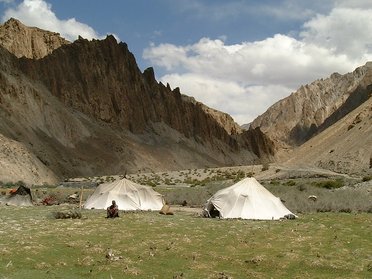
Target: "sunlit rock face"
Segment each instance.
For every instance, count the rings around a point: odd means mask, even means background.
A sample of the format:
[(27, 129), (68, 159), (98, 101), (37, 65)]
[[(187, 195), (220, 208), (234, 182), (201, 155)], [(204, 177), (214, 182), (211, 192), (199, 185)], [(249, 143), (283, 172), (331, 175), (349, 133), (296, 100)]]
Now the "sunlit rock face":
[(142, 73), (137, 66), (135, 58), (125, 43), (118, 43), (112, 35), (103, 40), (88, 40), (81, 38), (71, 43), (61, 38), (55, 33), (27, 27), (15, 20), (10, 20), (1, 27), (0, 34), (6, 43), (0, 49), (0, 132), (5, 137), (23, 144), (46, 168), (59, 178), (129, 172), (207, 167), (256, 163), (263, 158), (270, 159), (275, 151), (270, 140), (258, 129), (243, 133), (229, 115), (212, 109), (182, 94), (178, 88), (173, 89), (168, 85), (157, 82), (152, 67)]
[(332, 74), (329, 78), (317, 80), (310, 84), (302, 86), (288, 97), (278, 102), (271, 107), (263, 114), (255, 119), (251, 124), (251, 128), (261, 127), (259, 128), (280, 146), (295, 146), (300, 145), (308, 140), (315, 135), (331, 126), (350, 112), (364, 103), (371, 97), (372, 85), (372, 62), (369, 62), (350, 73), (343, 75), (336, 73)]

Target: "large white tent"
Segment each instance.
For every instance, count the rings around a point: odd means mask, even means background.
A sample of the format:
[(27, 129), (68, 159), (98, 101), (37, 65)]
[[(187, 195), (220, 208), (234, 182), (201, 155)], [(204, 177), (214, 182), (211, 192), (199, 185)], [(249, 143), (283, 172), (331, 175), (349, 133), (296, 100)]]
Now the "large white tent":
[(113, 200), (115, 200), (119, 210), (160, 210), (163, 205), (163, 199), (162, 195), (153, 190), (151, 187), (140, 185), (124, 178), (124, 179), (109, 183), (101, 184), (87, 200), (84, 205), (84, 208), (91, 209), (105, 209), (111, 205)]
[(205, 213), (210, 216), (210, 213), (214, 210), (218, 210), (220, 218), (235, 218), (261, 220), (275, 220), (286, 217), (286, 215), (291, 216), (296, 216), (286, 208), (278, 197), (276, 197), (264, 187), (254, 178), (246, 178), (229, 187), (220, 190), (213, 195), (207, 202), (204, 209)]

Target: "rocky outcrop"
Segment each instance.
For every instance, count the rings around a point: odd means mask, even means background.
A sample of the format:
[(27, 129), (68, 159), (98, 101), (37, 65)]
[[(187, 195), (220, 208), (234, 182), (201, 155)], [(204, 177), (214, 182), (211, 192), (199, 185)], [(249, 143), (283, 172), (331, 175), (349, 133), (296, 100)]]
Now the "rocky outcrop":
[(63, 45), (69, 44), (70, 42), (61, 37), (56, 33), (47, 31), (34, 27), (28, 27), (26, 26), (16, 19), (12, 18), (0, 26), (0, 45), (16, 56), (37, 59), (44, 57), (56, 49)]
[(69, 45), (63, 46), (45, 58), (37, 60), (24, 59), (20, 60), (20, 67), (26, 75), (42, 83), (59, 99), (66, 105), (98, 120), (115, 125), (134, 133), (143, 133), (150, 123), (163, 122), (189, 138), (194, 138), (200, 141), (213, 144), (216, 140), (221, 141), (235, 150), (239, 149), (239, 142), (227, 133), (225, 127), (209, 113), (205, 113), (205, 107), (202, 103), (185, 101), (178, 88), (171, 90), (170, 86), (165, 86), (155, 80), (153, 70), (148, 68), (143, 75), (138, 68), (134, 57), (129, 51), (126, 44), (122, 43), (118, 44), (113, 36), (109, 36), (104, 40), (95, 40), (91, 41), (80, 39)]
[[(17, 58), (0, 46), (0, 131), (5, 137), (22, 145), (37, 158), (37, 161), (59, 178), (114, 174), (129, 172), (171, 170), (191, 168), (212, 167), (260, 162), (261, 157), (272, 157), (271, 143), (259, 129), (241, 134), (236, 132), (233, 124), (229, 127), (231, 121), (228, 116), (217, 121), (216, 115), (222, 115), (209, 110), (201, 103), (186, 100), (178, 88), (172, 89), (167, 85), (157, 82), (152, 67), (142, 73), (138, 68), (134, 57), (129, 51), (126, 43), (117, 43), (113, 36), (109, 36), (104, 40), (95, 40), (89, 41), (81, 38), (70, 44), (64, 44), (44, 57), (37, 59)], [(30, 165), (36, 162), (29, 160)]]
[(258, 127), (274, 141), (276, 145), (281, 147), (296, 146), (300, 145), (319, 133), (332, 125), (359, 106), (371, 97), (372, 87), (372, 62), (368, 62), (364, 66), (357, 68), (354, 72), (342, 75), (336, 73), (332, 74), (329, 78), (317, 80), (310, 84), (302, 86), (288, 97), (278, 102), (271, 107), (263, 114), (254, 120), (249, 128), (254, 129)]
[(200, 105), (203, 110), (217, 121), (221, 127), (223, 127), (228, 134), (231, 135), (241, 134), (243, 131), (242, 127), (239, 126), (233, 119), (229, 114), (225, 113), (209, 107), (195, 100), (195, 98), (189, 96), (183, 95), (182, 96), (183, 100), (196, 104)]

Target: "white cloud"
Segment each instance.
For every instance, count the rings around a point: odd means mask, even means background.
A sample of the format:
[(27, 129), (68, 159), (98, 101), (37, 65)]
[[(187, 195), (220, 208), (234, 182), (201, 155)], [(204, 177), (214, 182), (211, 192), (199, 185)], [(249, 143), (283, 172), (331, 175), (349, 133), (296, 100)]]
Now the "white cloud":
[(14, 9), (10, 8), (5, 12), (1, 20), (5, 21), (11, 17), (19, 19), (23, 23), (29, 26), (35, 26), (43, 29), (60, 33), (62, 37), (72, 41), (76, 39), (79, 35), (87, 39), (100, 38), (100, 37), (93, 28), (83, 23), (78, 22), (74, 17), (66, 20), (59, 19), (52, 10), (52, 6), (43, 0), (25, 0)]
[[(299, 86), (327, 76), (334, 72), (345, 73), (351, 71), (356, 67), (364, 64), (372, 58), (372, 10), (352, 7), (335, 7), (326, 15), (318, 14), (305, 22), (298, 38), (290, 37), (289, 35), (277, 34), (264, 40), (230, 45), (219, 39), (202, 38), (196, 43), (184, 46), (169, 44), (152, 45), (144, 51), (143, 57), (158, 67), (164, 68), (167, 74), (160, 78), (164, 83), (168, 82), (173, 86), (179, 86), (182, 93), (193, 96), (198, 100), (214, 108), (227, 112), (232, 115), (237, 122), (241, 124), (250, 122), (276, 101), (296, 90)], [(338, 1), (345, 6), (347, 1)]]
[(239, 123), (243, 124), (248, 122), (247, 119), (254, 119), (258, 112), (262, 113), (273, 103), (285, 97), (291, 89), (280, 85), (273, 85), (263, 86), (259, 85), (247, 86), (235, 81), (216, 79), (206, 75), (187, 73), (189, 74), (172, 74), (163, 76), (160, 80), (164, 83), (174, 84), (180, 87), (182, 93), (194, 97), (199, 101), (210, 106), (221, 110), (225, 112), (233, 112), (234, 119)]
[(144, 58), (149, 60), (156, 65), (163, 67), (174, 74), (167, 74), (159, 79), (165, 83), (180, 87), (182, 93), (193, 96), (198, 100), (212, 107), (230, 113), (238, 123), (243, 124), (251, 121), (257, 116), (265, 111), (270, 105), (289, 94), (302, 84), (310, 82), (318, 78), (327, 76), (336, 70), (347, 73), (352, 62), (344, 55), (336, 55), (329, 50), (315, 45), (305, 43), (283, 35), (277, 35), (266, 40), (249, 43), (243, 43), (236, 45), (225, 45), (223, 41), (204, 38), (193, 45), (179, 46), (164, 44), (157, 46), (153, 45), (144, 51)]
[(304, 31), (300, 33), (300, 35), (305, 43), (313, 43), (331, 49), (336, 53), (341, 53), (347, 55), (351, 58), (359, 58), (361, 54), (365, 55), (364, 59), (371, 59), (372, 33), (372, 9), (348, 8), (334, 8), (329, 15), (318, 15), (314, 18), (304, 24)]

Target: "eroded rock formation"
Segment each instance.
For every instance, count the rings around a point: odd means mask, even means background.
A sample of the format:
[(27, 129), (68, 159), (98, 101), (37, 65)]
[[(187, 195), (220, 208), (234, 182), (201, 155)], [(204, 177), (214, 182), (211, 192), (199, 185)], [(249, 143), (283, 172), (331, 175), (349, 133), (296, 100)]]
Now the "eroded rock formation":
[(0, 45), (16, 56), (37, 59), (44, 57), (56, 49), (63, 45), (69, 44), (70, 42), (61, 37), (58, 33), (46, 31), (35, 27), (28, 27), (23, 24), (17, 19), (12, 18), (0, 26)]
[[(42, 164), (59, 178), (111, 174), (142, 171), (178, 169), (244, 164), (259, 162), (261, 158), (273, 156), (273, 149), (271, 143), (259, 129), (245, 133), (240, 133), (233, 123), (232, 119), (205, 106), (182, 95), (178, 88), (172, 89), (167, 85), (157, 82), (152, 67), (142, 73), (137, 66), (135, 59), (125, 43), (118, 43), (113, 36), (109, 36), (104, 40), (94, 40), (90, 41), (80, 38), (71, 44), (63, 43), (43, 56), (28, 56), (30, 48), (7, 48), (21, 58), (16, 57), (4, 49), (0, 47), (0, 132), (9, 139), (23, 144)], [(33, 32), (21, 29), (27, 47)], [(18, 44), (22, 44), (21, 37), (14, 36)]]

